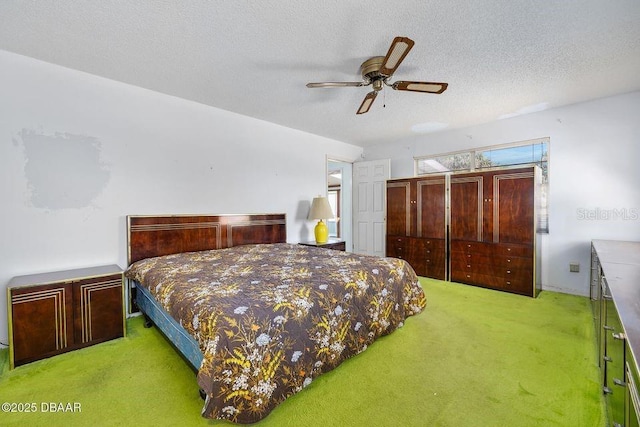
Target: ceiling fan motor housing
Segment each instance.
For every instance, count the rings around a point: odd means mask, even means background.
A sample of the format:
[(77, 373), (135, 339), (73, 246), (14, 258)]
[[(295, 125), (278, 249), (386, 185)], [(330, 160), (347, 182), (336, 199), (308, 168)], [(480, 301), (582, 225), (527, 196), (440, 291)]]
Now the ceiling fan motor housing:
[(361, 67), (361, 72), (363, 79), (368, 82), (371, 82), (375, 91), (378, 91), (382, 89), (384, 81), (389, 77), (379, 72), (385, 58), (384, 56), (377, 56), (369, 59), (362, 63)]

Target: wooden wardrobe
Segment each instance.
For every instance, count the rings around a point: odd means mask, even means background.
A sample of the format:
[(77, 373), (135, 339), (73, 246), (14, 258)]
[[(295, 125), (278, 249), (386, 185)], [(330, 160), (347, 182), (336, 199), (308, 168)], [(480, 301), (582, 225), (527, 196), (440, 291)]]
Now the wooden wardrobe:
[(523, 167), (491, 170), (480, 172), (439, 174), (407, 179), (387, 180), (387, 256), (402, 258), (410, 263), (418, 275), (474, 285), (535, 297), (540, 289), (539, 270), (539, 249), (536, 230), (540, 194), (541, 170), (537, 167)]

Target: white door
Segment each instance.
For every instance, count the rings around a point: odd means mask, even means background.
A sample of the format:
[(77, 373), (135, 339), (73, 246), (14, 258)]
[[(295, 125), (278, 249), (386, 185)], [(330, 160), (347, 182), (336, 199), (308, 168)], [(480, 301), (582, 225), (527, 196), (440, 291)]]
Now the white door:
[(385, 244), (386, 182), (390, 177), (390, 159), (353, 163), (353, 172), (353, 251), (356, 253), (381, 256), (385, 256)]

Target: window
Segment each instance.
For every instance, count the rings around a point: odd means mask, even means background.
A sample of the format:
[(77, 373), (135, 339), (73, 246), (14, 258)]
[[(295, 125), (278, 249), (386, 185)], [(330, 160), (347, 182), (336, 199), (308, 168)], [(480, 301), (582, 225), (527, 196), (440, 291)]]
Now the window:
[(542, 169), (541, 201), (542, 205), (539, 213), (538, 232), (548, 233), (548, 208), (547, 204), (548, 182), (549, 138), (539, 139), (456, 152), (442, 154), (434, 156), (415, 158), (415, 172), (417, 176), (435, 173), (467, 171), (472, 171), (496, 167), (538, 165)]
[(432, 173), (437, 173), (451, 171), (467, 171), (472, 170), (472, 152), (464, 152), (462, 153), (447, 154), (431, 158), (422, 158), (416, 160), (417, 175), (422, 175)]

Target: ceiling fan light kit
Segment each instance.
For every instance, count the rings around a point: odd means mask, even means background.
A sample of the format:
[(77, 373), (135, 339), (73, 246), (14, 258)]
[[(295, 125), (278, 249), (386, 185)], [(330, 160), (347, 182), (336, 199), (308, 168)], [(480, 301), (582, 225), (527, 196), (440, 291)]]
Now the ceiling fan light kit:
[(397, 81), (392, 83), (389, 81), (396, 70), (414, 45), (414, 41), (406, 37), (396, 37), (393, 41), (385, 57), (377, 56), (370, 58), (362, 63), (360, 69), (363, 81), (359, 82), (331, 82), (309, 83), (305, 86), (312, 88), (353, 87), (367, 86), (371, 85), (374, 90), (366, 95), (356, 114), (363, 114), (368, 112), (376, 97), (378, 92), (383, 89), (385, 85), (390, 87), (395, 90), (436, 94), (440, 94), (447, 89), (449, 84), (445, 83), (410, 81)]

